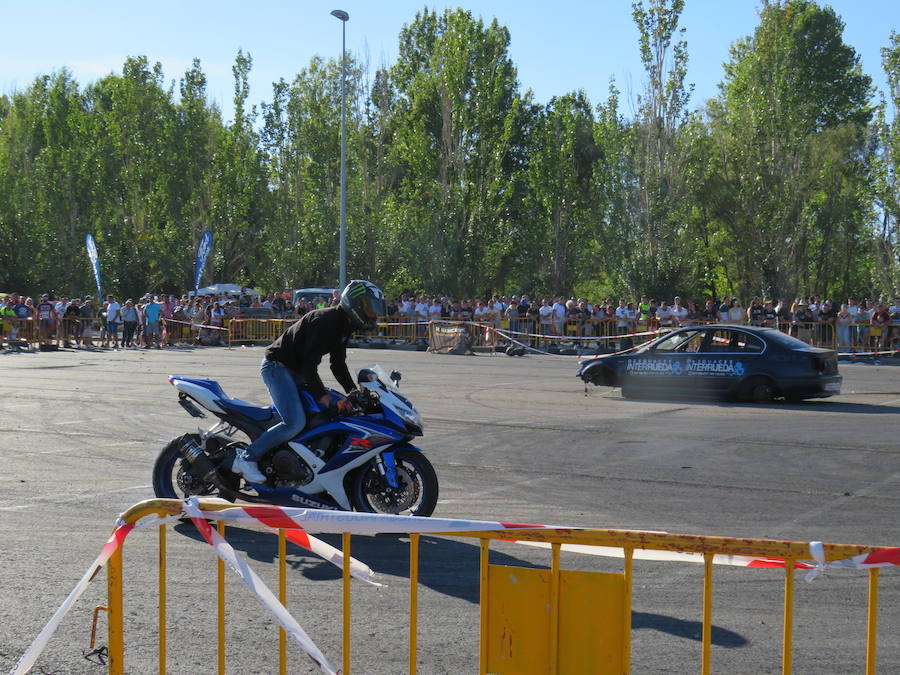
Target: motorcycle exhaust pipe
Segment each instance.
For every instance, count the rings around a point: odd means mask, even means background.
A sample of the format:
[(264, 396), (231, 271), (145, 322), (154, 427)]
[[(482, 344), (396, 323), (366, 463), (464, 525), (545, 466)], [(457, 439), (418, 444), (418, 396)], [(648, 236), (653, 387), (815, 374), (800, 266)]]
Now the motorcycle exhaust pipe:
[(211, 482), (219, 486), (218, 472), (216, 468), (202, 450), (192, 438), (187, 438), (182, 445), (182, 454), (191, 466), (192, 470), (195, 474), (200, 476), (200, 480), (204, 482)]

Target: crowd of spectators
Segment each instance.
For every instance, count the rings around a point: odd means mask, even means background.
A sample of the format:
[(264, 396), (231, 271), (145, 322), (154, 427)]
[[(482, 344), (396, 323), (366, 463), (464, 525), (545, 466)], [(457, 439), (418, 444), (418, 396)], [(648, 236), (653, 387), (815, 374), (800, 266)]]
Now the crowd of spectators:
[(755, 296), (746, 307), (737, 297), (723, 296), (721, 300), (707, 299), (699, 302), (675, 296), (671, 302), (643, 296), (637, 301), (607, 299), (602, 302), (590, 302), (585, 298), (545, 297), (533, 299), (526, 294), (511, 297), (495, 295), (486, 300), (477, 298), (464, 300), (404, 294), (387, 305), (390, 317), (421, 323), (438, 319), (476, 322), (507, 327), (510, 331), (531, 332), (547, 336), (585, 337), (628, 334), (707, 323), (724, 323), (776, 327), (805, 341), (847, 348), (865, 348), (888, 349), (900, 341), (900, 298), (895, 297), (891, 305), (884, 296), (878, 300), (865, 299), (861, 303), (851, 297), (839, 307), (831, 301), (818, 296), (798, 297), (792, 302)]
[[(851, 349), (892, 349), (900, 344), (900, 298), (858, 301), (852, 297), (839, 306), (816, 295), (789, 301), (754, 296), (746, 308), (739, 299), (728, 296), (697, 302), (677, 296), (670, 302), (642, 296), (638, 301), (614, 300), (591, 302), (585, 298), (545, 297), (532, 299), (529, 295), (466, 299), (404, 294), (387, 302), (387, 321), (418, 324), (420, 337), (427, 322), (434, 320), (471, 321), (515, 332), (564, 337), (623, 335), (713, 322), (776, 327), (807, 342)], [(240, 293), (198, 296), (180, 295), (147, 295), (121, 303), (112, 295), (97, 303), (92, 297), (52, 299), (45, 293), (37, 300), (12, 293), (0, 305), (0, 319), (33, 319), (41, 341), (63, 340), (66, 345), (91, 347), (97, 339), (101, 346), (125, 348), (159, 347), (185, 341), (206, 345), (225, 344), (225, 323), (230, 319), (245, 318), (294, 320), (311, 310), (339, 302), (339, 293), (313, 298), (299, 297), (294, 305), (290, 290), (264, 295), (245, 290)], [(11, 321), (4, 328), (9, 337), (16, 340), (19, 323)]]

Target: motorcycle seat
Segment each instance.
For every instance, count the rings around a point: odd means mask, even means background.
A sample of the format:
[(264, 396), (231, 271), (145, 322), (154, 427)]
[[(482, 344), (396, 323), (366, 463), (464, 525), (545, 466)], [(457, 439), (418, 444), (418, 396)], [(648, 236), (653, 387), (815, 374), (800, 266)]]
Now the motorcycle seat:
[(226, 406), (235, 412), (242, 414), (251, 419), (258, 421), (265, 421), (273, 417), (275, 410), (271, 407), (258, 406), (242, 400), (234, 398), (227, 398), (222, 400)]
[(213, 380), (197, 378), (193, 378), (179, 377), (180, 380), (203, 387), (211, 392), (220, 400), (221, 404), (233, 411), (257, 421), (265, 421), (270, 419), (274, 416), (275, 412), (272, 407), (260, 406), (238, 399), (229, 397), (224, 391), (219, 383)]

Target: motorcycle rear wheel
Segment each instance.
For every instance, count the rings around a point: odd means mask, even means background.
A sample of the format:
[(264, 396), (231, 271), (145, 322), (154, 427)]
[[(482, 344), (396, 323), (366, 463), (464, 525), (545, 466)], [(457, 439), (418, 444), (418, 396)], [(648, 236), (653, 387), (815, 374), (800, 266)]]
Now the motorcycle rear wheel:
[(421, 452), (406, 450), (397, 450), (395, 454), (398, 488), (392, 488), (380, 473), (375, 463), (371, 462), (357, 471), (354, 478), (353, 491), (355, 506), (357, 510), (371, 513), (413, 515), (426, 517), (432, 515), (437, 503), (439, 486), (435, 471), (429, 460)]
[(217, 494), (217, 487), (211, 483), (200, 483), (188, 473), (189, 466), (182, 453), (182, 447), (192, 441), (200, 446), (201, 438), (196, 434), (186, 434), (171, 441), (161, 452), (157, 458), (153, 469), (152, 480), (154, 492), (157, 498), (174, 499), (183, 499), (190, 496), (211, 496)]

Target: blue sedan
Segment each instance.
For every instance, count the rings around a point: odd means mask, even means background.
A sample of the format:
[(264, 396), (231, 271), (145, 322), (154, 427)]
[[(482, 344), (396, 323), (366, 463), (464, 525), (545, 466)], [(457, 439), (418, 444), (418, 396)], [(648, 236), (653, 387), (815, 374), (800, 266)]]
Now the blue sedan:
[(790, 401), (840, 394), (842, 377), (838, 372), (836, 351), (812, 347), (773, 328), (714, 324), (681, 328), (629, 352), (602, 356), (581, 362), (577, 375), (586, 382), (601, 386), (620, 387), (624, 397), (696, 394), (714, 395), (733, 400), (741, 399), (764, 403), (780, 396)]

